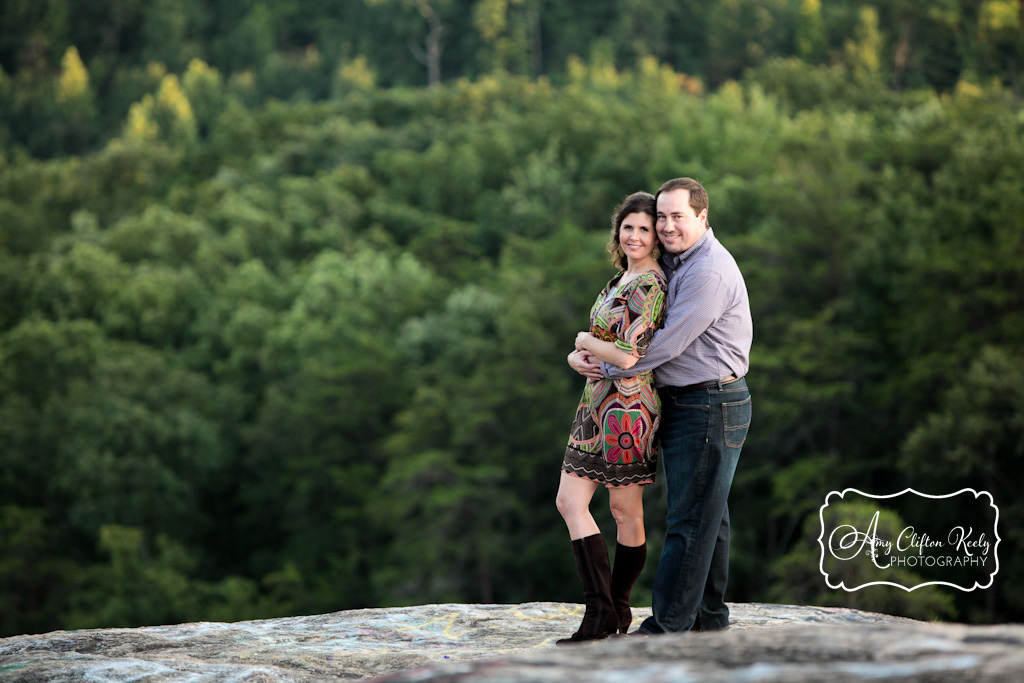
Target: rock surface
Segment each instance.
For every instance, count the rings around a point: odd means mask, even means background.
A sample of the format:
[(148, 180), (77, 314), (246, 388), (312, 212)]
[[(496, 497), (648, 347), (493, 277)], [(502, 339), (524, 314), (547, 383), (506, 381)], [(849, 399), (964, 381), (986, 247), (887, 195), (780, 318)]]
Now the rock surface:
[[(91, 681), (156, 683), (208, 681), (263, 683), (372, 679), (378, 683), (480, 681), (636, 682), (641, 681), (1019, 681), (1024, 670), (1024, 626), (975, 627), (932, 624), (846, 609), (755, 604), (732, 604), (733, 625), (728, 631), (620, 639), (569, 647), (555, 647), (553, 641), (574, 631), (581, 616), (582, 606), (558, 603), (532, 603), (520, 605), (439, 605), (339, 612), (333, 614), (231, 623), (199, 623), (144, 628), (81, 630), (0, 639), (0, 681), (26, 683)], [(636, 624), (649, 614), (649, 609), (636, 609)]]

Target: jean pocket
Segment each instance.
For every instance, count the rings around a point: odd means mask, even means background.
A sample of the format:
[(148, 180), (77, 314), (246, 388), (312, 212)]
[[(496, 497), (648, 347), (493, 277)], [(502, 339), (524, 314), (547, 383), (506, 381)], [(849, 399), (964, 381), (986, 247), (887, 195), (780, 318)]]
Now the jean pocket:
[(725, 438), (725, 445), (732, 448), (740, 448), (744, 442), (749, 428), (752, 412), (751, 399), (749, 395), (743, 401), (722, 403)]
[[(702, 394), (696, 392), (692, 394), (685, 394), (669, 397), (669, 401), (672, 407), (677, 410), (688, 411), (701, 411), (709, 415), (710, 406), (708, 404), (706, 393)], [(663, 413), (665, 406), (663, 403)]]

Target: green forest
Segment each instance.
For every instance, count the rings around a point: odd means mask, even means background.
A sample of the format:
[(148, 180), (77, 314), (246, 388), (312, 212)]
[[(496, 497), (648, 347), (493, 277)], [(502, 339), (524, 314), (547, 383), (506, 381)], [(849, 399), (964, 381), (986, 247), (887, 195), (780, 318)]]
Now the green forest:
[[(581, 600), (565, 528), (554, 506), (559, 467), (583, 381), (565, 362), (595, 296), (614, 271), (606, 251), (609, 213), (625, 195), (682, 175), (700, 179), (710, 194), (710, 222), (745, 274), (756, 329), (749, 376), (755, 414), (733, 487), (730, 601), (848, 606), (926, 619), (986, 623), (1024, 620), (1024, 502), (1024, 335), (1024, 2), (1017, 0), (340, 0), (5, 0), (0, 11), (0, 636), (64, 629), (246, 619), (426, 603)], [(1000, 508), (1000, 572), (987, 590), (829, 590), (818, 570), (818, 512), (828, 492), (849, 487), (875, 493), (988, 490)], [(645, 493), (651, 559), (633, 596), (648, 605), (664, 520), (664, 491), (658, 483)], [(601, 493), (593, 506), (607, 534), (614, 528)]]

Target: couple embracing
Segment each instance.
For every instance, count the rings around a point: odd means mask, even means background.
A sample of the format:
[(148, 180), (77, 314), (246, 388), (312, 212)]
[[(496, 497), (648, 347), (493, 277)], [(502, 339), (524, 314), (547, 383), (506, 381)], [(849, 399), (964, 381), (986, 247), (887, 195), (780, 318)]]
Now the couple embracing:
[[(722, 629), (729, 625), (729, 611), (724, 599), (728, 570), (730, 528), (727, 498), (752, 412), (745, 377), (748, 369), (752, 327), (747, 291), (735, 260), (716, 238), (708, 223), (708, 196), (702, 184), (689, 178), (677, 178), (664, 183), (655, 197), (642, 191), (628, 196), (613, 215), (610, 249), (619, 272), (599, 294), (591, 312), (591, 330), (579, 333), (568, 363), (588, 380), (573, 423), (563, 463), (556, 503), (568, 529), (587, 608), (578, 632), (558, 644), (600, 639), (616, 633), (626, 634), (631, 624), (630, 593), (647, 559), (641, 488), (655, 480), (659, 442), (667, 490), (666, 536), (654, 583), (652, 613), (633, 634)], [(606, 486), (617, 529), (613, 567), (602, 535), (588, 507), (600, 485)]]

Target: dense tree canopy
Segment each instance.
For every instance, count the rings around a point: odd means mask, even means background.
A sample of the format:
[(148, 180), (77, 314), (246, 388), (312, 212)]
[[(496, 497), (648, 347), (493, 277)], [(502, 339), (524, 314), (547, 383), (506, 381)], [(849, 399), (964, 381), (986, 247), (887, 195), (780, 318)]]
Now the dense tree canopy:
[[(697, 177), (710, 189), (710, 221), (745, 273), (756, 327), (750, 376), (756, 413), (734, 486), (732, 600), (820, 601), (965, 622), (1024, 618), (1023, 569), (1008, 561), (986, 594), (828, 594), (816, 580), (812, 550), (817, 512), (828, 491), (853, 486), (871, 491), (987, 489), (1003, 507), (1001, 557), (1021, 548), (1020, 461), (1024, 454), (1024, 124), (1020, 6), (1010, 1), (915, 3), (593, 1), (583, 16), (569, 2), (514, 0), (334, 3), (176, 0), (69, 3), (5, 2), (0, 20), (0, 635), (63, 628), (249, 618), (423, 602), (578, 600), (564, 529), (553, 505), (558, 465), (582, 382), (564, 360), (598, 290), (613, 271), (606, 252), (608, 214), (624, 195), (681, 175)], [(646, 493), (652, 559), (663, 527), (663, 492), (658, 484)], [(431, 21), (441, 24), (438, 77), (428, 81)], [(638, 601), (649, 597), (653, 565), (638, 585)]]
[[(932, 2), (862, 0), (590, 0), (583, 4), (566, 0), (349, 0), (327, 3), (304, 0), (46, 0), (8, 0), (0, 10), (0, 142), (42, 158), (81, 152), (107, 143), (125, 120), (141, 132), (129, 109), (156, 109), (184, 135), (207, 131), (220, 102), (210, 78), (225, 79), (232, 94), (248, 105), (268, 100), (319, 101), (355, 87), (436, 85), (461, 78), (475, 79), (496, 70), (532, 78), (547, 77), (560, 84), (570, 78), (573, 59), (631, 67), (650, 57), (712, 89), (777, 59), (798, 58), (809, 64), (840, 67), (895, 91), (929, 88), (949, 93), (961, 82), (998, 83), (1020, 96), (1024, 81), (1024, 6), (1017, 0), (936, 0)], [(187, 92), (188, 111), (176, 93), (182, 84)], [(192, 82), (177, 84), (175, 73)]]

